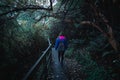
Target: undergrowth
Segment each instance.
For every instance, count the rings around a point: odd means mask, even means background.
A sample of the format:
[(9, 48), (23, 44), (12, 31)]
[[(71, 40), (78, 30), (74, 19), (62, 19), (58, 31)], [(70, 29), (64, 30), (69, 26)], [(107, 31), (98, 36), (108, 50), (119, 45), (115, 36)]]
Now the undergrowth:
[(82, 66), (81, 70), (84, 74), (85, 72), (86, 77), (87, 76), (85, 80), (112, 80), (109, 74), (104, 68), (104, 67), (99, 65), (94, 61), (91, 59), (90, 53), (84, 50), (80, 50), (76, 51), (77, 55), (76, 54), (76, 59)]
[(67, 51), (66, 49), (65, 57), (70, 58), (75, 58), (77, 62), (81, 65), (82, 65), (81, 70), (82, 73), (86, 76), (85, 79), (86, 80), (112, 80), (110, 73), (113, 71), (109, 71), (112, 69), (108, 70), (107, 70), (104, 68), (105, 67), (99, 64), (94, 60), (93, 59), (89, 51), (84, 48), (83, 49), (77, 48), (78, 49), (73, 48), (76, 46), (72, 44), (72, 43), (70, 44), (69, 45)]

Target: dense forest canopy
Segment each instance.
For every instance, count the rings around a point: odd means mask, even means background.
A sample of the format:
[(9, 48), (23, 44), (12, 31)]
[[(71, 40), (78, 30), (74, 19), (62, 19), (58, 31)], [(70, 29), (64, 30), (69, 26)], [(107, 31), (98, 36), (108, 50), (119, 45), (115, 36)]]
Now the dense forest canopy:
[[(75, 58), (77, 62), (84, 66), (82, 70), (87, 76), (86, 80), (118, 80), (120, 79), (119, 74), (120, 76), (120, 56), (119, 52), (120, 48), (119, 42), (120, 44), (120, 27), (119, 29), (120, 23), (120, 1), (118, 0), (0, 0), (0, 51), (2, 52), (0, 56), (0, 79), (8, 80), (7, 75), (9, 78), (9, 80), (17, 80), (22, 78), (24, 74), (19, 74), (21, 73), (25, 73), (41, 54), (42, 51), (48, 46), (47, 42), (47, 38), (49, 37), (54, 46), (54, 43), (55, 39), (58, 35), (60, 31), (64, 32), (69, 41), (69, 45), (66, 56), (70, 58)], [(89, 72), (88, 69), (92, 69)], [(77, 54), (75, 55), (73, 57), (73, 54)]]

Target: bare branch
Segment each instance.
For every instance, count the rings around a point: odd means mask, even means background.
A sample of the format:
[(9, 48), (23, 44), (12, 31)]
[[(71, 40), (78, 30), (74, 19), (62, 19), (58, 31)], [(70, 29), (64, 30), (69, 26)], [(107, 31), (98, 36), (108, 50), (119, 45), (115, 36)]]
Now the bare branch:
[[(90, 7), (93, 9), (94, 12), (96, 17), (95, 18), (98, 18), (102, 20), (103, 23), (105, 24), (108, 30), (108, 32), (104, 32), (106, 36), (108, 38), (108, 40), (111, 45), (114, 48), (115, 51), (118, 51), (118, 45), (117, 45), (117, 41), (115, 39), (113, 34), (112, 27), (108, 24), (109, 21), (106, 19), (106, 17), (101, 13), (100, 10), (96, 8), (96, 6), (94, 4), (88, 3), (88, 5), (90, 5)], [(93, 25), (94, 27), (96, 27), (96, 25)], [(100, 31), (102, 30), (103, 31), (102, 29), (101, 30), (99, 29)], [(90, 1), (90, 0), (87, 1)], [(98, 27), (98, 26), (97, 27)], [(100, 27), (99, 27), (100, 28)]]
[(53, 10), (52, 1), (53, 0), (50, 0), (50, 9), (48, 6), (48, 8), (42, 7), (44, 6), (31, 5), (27, 6), (29, 5), (19, 8), (17, 7), (13, 9), (6, 12), (0, 14), (0, 16), (6, 15), (6, 14), (14, 12), (24, 11), (30, 9), (35, 9), (46, 10), (50, 11)]

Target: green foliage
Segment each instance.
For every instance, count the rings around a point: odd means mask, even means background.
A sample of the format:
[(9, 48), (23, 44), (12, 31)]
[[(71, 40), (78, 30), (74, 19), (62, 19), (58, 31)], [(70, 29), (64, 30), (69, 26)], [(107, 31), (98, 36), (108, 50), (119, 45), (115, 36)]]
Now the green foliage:
[(81, 50), (76, 52), (77, 56), (76, 54), (76, 60), (82, 65), (82, 69), (81, 70), (87, 75), (86, 80), (112, 80), (107, 72), (104, 68), (104, 67), (99, 65), (94, 61), (91, 59), (90, 53), (84, 50)]
[(74, 48), (72, 47), (73, 48), (68, 48), (65, 53), (65, 56), (68, 58), (72, 58), (74, 56), (72, 56), (74, 53)]
[[(30, 13), (26, 12), (25, 13), (21, 13), (15, 21), (15, 19), (7, 20), (7, 17), (1, 18), (0, 19), (2, 22), (0, 24), (1, 25), (0, 30), (0, 47), (1, 47), (0, 51), (2, 52), (0, 58), (0, 76), (1, 74), (0, 79), (8, 80), (8, 78), (9, 76), (9, 80), (15, 80), (19, 75), (23, 75), (21, 74), (19, 74), (23, 71), (27, 70), (26, 69), (24, 70), (25, 67), (25, 66), (29, 66), (33, 64), (37, 58), (41, 55), (41, 51), (45, 50), (45, 49), (47, 46), (47, 41), (44, 37), (44, 33), (41, 32), (43, 32), (41, 28), (42, 28), (41, 25), (38, 25), (38, 27), (33, 27), (34, 23), (34, 20), (30, 17)], [(21, 70), (22, 68), (23, 70)], [(8, 77), (6, 77), (7, 75)]]
[(87, 49), (87, 51), (101, 51), (105, 49), (108, 45), (108, 43), (105, 47), (104, 44), (106, 44), (106, 38), (102, 35), (100, 35), (94, 38), (90, 37), (90, 39)]

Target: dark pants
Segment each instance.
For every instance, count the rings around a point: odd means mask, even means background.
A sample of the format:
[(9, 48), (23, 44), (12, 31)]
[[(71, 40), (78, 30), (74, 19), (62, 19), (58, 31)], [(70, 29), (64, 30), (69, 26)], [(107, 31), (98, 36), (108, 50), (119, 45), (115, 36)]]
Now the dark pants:
[(64, 52), (66, 51), (58, 51), (58, 58), (60, 63), (63, 64), (64, 56)]

